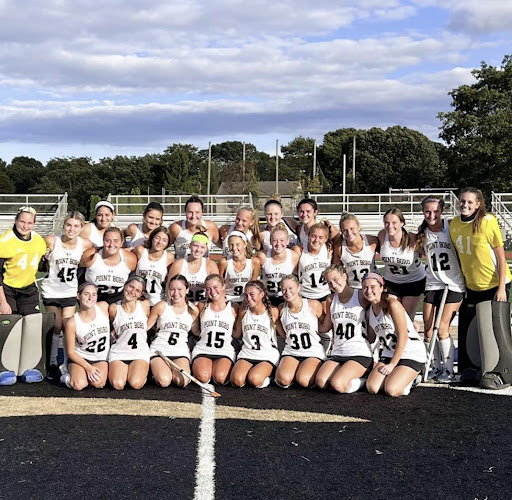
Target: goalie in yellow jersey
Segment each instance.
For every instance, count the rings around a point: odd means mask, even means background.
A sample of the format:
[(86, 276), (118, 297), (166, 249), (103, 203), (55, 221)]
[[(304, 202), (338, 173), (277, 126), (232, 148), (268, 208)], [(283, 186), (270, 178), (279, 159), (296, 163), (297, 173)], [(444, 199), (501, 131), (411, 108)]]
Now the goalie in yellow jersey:
[(42, 331), (47, 327), (43, 324), (53, 320), (51, 316), (39, 314), (39, 294), (35, 281), (40, 261), (47, 251), (44, 239), (33, 230), (36, 219), (36, 211), (31, 207), (24, 206), (18, 210), (13, 227), (0, 236), (0, 372), (0, 385), (9, 385), (16, 382), (16, 375), (20, 375), (24, 382), (38, 382), (42, 380), (41, 370), (44, 370), (44, 352), (45, 338), (40, 339)]

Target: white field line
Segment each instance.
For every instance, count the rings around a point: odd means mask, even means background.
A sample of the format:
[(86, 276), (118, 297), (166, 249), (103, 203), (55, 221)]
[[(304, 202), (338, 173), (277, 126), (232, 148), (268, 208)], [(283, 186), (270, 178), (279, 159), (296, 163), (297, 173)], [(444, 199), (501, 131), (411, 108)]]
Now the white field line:
[(215, 445), (215, 398), (210, 395), (207, 391), (203, 390), (203, 398), (201, 408), (201, 418), (199, 430), (199, 434), (197, 454), (196, 477), (196, 484), (194, 494), (194, 500), (214, 500), (215, 494), (215, 457), (214, 453)]

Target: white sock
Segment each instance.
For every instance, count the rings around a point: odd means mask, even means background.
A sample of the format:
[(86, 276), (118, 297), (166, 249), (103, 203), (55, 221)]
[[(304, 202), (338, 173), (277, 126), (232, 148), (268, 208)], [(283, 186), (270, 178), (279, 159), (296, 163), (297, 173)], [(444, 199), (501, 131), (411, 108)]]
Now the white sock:
[(413, 384), (415, 379), (414, 379), (405, 387), (402, 393), (402, 396), (406, 396), (410, 394), (411, 388)]
[(60, 334), (55, 334), (55, 332), (52, 336), (51, 348), (50, 355), (50, 365), (57, 365), (58, 350), (59, 346)]
[(256, 388), (264, 388), (269, 386), (270, 384), (270, 378), (268, 377), (267, 376), (259, 386), (256, 386)]
[(70, 382), (71, 377), (69, 373), (66, 373), (60, 377), (60, 382), (67, 386), (70, 389), (72, 389)]
[(453, 365), (454, 363), (453, 359), (454, 355), (454, 343), (452, 338), (449, 337), (445, 339), (439, 340), (439, 342), (443, 364), (445, 369), (446, 369), (451, 373), (453, 373), (454, 369)]
[(276, 384), (277, 385), (282, 388), (284, 389), (288, 389), (292, 384), (284, 385), (280, 384), (277, 379), (274, 380)]
[(346, 392), (347, 394), (356, 392), (357, 391), (366, 384), (367, 378), (355, 378), (351, 380), (348, 388)]

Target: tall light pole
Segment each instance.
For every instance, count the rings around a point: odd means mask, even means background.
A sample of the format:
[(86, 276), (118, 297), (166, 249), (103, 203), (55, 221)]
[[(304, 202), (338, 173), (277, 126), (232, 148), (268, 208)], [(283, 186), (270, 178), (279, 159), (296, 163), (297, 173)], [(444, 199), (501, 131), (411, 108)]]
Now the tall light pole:
[(313, 180), (316, 176), (316, 162), (317, 144), (316, 139), (314, 139), (313, 150)]
[(211, 207), (210, 191), (211, 179), (211, 141), (209, 142), (208, 151), (208, 164), (207, 185), (207, 198), (209, 205), (210, 209), (210, 213), (212, 212)]
[(279, 192), (279, 142), (277, 139), (276, 141), (276, 187), (275, 191), (277, 195)]

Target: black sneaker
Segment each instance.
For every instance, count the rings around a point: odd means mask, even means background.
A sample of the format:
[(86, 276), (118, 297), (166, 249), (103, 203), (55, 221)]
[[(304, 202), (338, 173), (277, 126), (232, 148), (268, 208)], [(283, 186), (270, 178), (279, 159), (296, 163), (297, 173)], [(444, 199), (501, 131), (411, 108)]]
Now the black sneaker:
[(57, 365), (50, 365), (46, 376), (48, 380), (59, 380), (59, 379), (61, 375), (59, 368)]
[(476, 384), (480, 382), (482, 375), (481, 371), (475, 368), (467, 368), (462, 371), (461, 376), (461, 382), (474, 383)]

